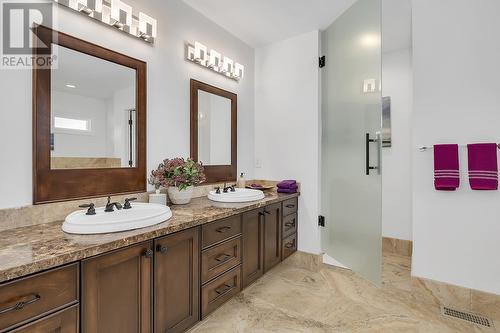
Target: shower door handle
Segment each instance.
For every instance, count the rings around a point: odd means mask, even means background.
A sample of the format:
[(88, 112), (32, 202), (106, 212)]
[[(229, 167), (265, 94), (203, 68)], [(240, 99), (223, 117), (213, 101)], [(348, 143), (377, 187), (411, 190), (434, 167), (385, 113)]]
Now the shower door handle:
[[(382, 142), (381, 133), (377, 131), (375, 139), (371, 139), (369, 133), (366, 133), (365, 138), (365, 150), (366, 154), (365, 159), (365, 169), (366, 175), (370, 175), (370, 171), (372, 170), (376, 170), (379, 175), (381, 174), (381, 160)], [(371, 166), (370, 163), (370, 143), (376, 143), (377, 145), (377, 166)]]

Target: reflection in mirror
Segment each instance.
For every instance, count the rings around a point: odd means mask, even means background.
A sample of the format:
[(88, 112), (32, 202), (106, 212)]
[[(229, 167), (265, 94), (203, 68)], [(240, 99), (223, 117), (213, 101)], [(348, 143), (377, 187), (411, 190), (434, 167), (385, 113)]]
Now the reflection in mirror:
[(198, 94), (198, 160), (205, 165), (231, 165), (231, 100), (199, 89)]
[(58, 55), (58, 67), (51, 70), (51, 135), (50, 139), (51, 159), (51, 169), (119, 168), (136, 166), (136, 73), (135, 69), (124, 66), (53, 44), (54, 54)]

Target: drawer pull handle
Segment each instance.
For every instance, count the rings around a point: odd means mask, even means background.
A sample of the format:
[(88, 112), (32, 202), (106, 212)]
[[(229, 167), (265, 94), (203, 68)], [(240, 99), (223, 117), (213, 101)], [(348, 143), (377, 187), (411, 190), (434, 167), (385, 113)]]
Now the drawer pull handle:
[(264, 212), (264, 213), (270, 215), (271, 215), (271, 212), (267, 211), (266, 209)]
[(220, 295), (227, 293), (228, 291), (232, 289), (232, 286), (225, 284), (220, 287), (216, 289), (215, 290), (216, 293)]
[(223, 254), (214, 259), (219, 262), (225, 262), (229, 260), (229, 259), (233, 257), (232, 256), (227, 254)]
[(223, 227), (218, 228), (217, 227), (216, 232), (220, 233), (224, 233), (230, 230), (231, 228), (231, 226), (225, 226)]
[(41, 299), (41, 296), (37, 294), (35, 294), (33, 298), (29, 300), (19, 302), (12, 306), (7, 308), (1, 309), (0, 310), (0, 314), (4, 314), (13, 311), (21, 310), (26, 306), (34, 303)]
[(295, 241), (291, 242), (290, 242), (285, 245), (286, 248), (289, 249), (294, 247)]
[(288, 204), (284, 207), (292, 209), (293, 208), (295, 208), (295, 205), (293, 204)]
[(286, 228), (287, 227), (291, 227), (295, 226), (295, 223), (293, 222), (289, 222), (285, 223)]
[(158, 245), (157, 248), (157, 252), (160, 252), (162, 254), (166, 254), (168, 250), (168, 247), (164, 245)]

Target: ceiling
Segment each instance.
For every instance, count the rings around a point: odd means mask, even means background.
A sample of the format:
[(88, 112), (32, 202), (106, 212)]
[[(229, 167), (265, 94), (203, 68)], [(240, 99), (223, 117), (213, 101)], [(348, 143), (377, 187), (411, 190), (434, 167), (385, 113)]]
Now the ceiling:
[(339, 16), (357, 0), (183, 0), (190, 6), (237, 37), (253, 47), (258, 47), (262, 46), (315, 30), (325, 29)]
[[(114, 93), (121, 90), (135, 85), (136, 77), (136, 70), (72, 50), (55, 44), (53, 48), (57, 55), (57, 68), (53, 69), (51, 82), (53, 90), (65, 92), (82, 96), (101, 99), (109, 99), (113, 97)], [(72, 84), (73, 88), (66, 86)]]

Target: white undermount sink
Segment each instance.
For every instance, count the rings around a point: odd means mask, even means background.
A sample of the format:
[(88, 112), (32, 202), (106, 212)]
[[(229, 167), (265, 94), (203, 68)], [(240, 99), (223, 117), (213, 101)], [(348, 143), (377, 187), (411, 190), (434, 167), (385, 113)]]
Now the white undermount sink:
[(265, 197), (264, 193), (260, 190), (249, 189), (243, 188), (236, 188), (233, 193), (230, 189), (226, 194), (221, 190), (219, 194), (215, 190), (209, 191), (208, 198), (213, 201), (219, 202), (232, 203), (236, 203), (256, 201), (263, 199)]
[(104, 207), (95, 208), (96, 215), (86, 215), (86, 210), (75, 211), (67, 216), (62, 226), (62, 230), (67, 233), (74, 234), (97, 234), (117, 232), (143, 228), (164, 222), (172, 217), (172, 212), (168, 206), (151, 203), (131, 203), (132, 209), (126, 209), (116, 210), (113, 212), (104, 212)]

